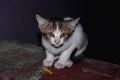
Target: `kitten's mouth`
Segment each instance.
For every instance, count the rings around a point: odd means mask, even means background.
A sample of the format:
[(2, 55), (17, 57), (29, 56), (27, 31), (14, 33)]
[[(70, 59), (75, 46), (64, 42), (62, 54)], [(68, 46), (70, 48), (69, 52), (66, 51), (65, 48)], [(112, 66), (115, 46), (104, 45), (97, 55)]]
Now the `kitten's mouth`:
[(50, 44), (55, 48), (59, 48), (63, 46), (63, 44), (58, 45)]

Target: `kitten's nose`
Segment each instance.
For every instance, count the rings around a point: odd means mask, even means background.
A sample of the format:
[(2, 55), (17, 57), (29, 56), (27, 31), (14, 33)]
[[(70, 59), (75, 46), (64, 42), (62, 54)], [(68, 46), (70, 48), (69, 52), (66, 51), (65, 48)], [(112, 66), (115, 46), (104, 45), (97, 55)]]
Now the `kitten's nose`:
[(60, 40), (55, 40), (55, 43), (58, 43), (56, 44), (60, 43)]

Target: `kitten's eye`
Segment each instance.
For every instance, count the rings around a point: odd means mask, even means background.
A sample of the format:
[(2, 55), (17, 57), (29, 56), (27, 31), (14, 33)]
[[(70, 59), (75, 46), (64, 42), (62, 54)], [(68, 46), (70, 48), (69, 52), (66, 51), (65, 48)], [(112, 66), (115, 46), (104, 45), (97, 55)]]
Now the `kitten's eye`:
[(68, 35), (66, 33), (62, 33), (61, 36), (62, 37), (66, 37)]
[(50, 31), (47, 35), (50, 37), (54, 37), (54, 34), (51, 32)]

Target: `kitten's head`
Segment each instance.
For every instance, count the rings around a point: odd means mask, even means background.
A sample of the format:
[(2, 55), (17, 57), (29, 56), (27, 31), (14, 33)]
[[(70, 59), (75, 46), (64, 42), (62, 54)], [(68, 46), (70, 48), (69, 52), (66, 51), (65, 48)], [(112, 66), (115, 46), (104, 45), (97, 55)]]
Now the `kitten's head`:
[(61, 47), (64, 43), (70, 36), (74, 30), (76, 26), (76, 25), (79, 21), (80, 18), (75, 19), (69, 18), (65, 18), (62, 20), (58, 19), (54, 20), (56, 19), (52, 20), (50, 19), (46, 19), (38, 15), (36, 15), (37, 23), (38, 21), (38, 26), (41, 31), (43, 36), (46, 40), (50, 42), (51, 45), (57, 48)]

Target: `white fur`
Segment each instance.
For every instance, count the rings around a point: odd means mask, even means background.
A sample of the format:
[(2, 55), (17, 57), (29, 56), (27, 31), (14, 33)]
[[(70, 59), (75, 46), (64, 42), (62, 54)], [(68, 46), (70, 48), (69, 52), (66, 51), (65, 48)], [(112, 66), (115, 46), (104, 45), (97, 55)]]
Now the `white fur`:
[[(60, 35), (62, 34), (59, 29), (58, 26), (54, 32), (54, 34), (55, 38), (54, 36), (52, 41), (55, 46), (59, 46), (59, 45), (63, 44), (63, 38), (60, 39)], [(56, 41), (56, 42), (55, 43), (55, 41)]]
[[(55, 58), (56, 60), (56, 57), (53, 56), (59, 54), (61, 55), (57, 57), (58, 58), (58, 62), (57, 60), (54, 65), (56, 67), (54, 68), (61, 69), (65, 67), (71, 67), (73, 63), (70, 59), (71, 54), (74, 49), (79, 47), (81, 45), (82, 39), (84, 35), (83, 34), (83, 30), (81, 25), (79, 25), (81, 24), (77, 25), (72, 35), (68, 41), (64, 42), (63, 38), (61, 41), (60, 38), (59, 34), (60, 35), (61, 34), (58, 28), (56, 30), (54, 33), (55, 37), (55, 39), (53, 37), (51, 40), (52, 44), (55, 44), (57, 46), (54, 42), (56, 38), (58, 40), (60, 40), (60, 42), (59, 44), (63, 44), (63, 46), (59, 48), (54, 48), (46, 39), (45, 40), (43, 36), (42, 39), (42, 43), (46, 50), (46, 57), (44, 61), (43, 62), (44, 66), (52, 66), (52, 63), (53, 65)], [(86, 46), (84, 46), (84, 47), (76, 52), (75, 56), (78, 56), (79, 55), (85, 50)], [(87, 46), (87, 41), (86, 44)]]
[(74, 18), (69, 17), (65, 17), (64, 20), (72, 20)]

